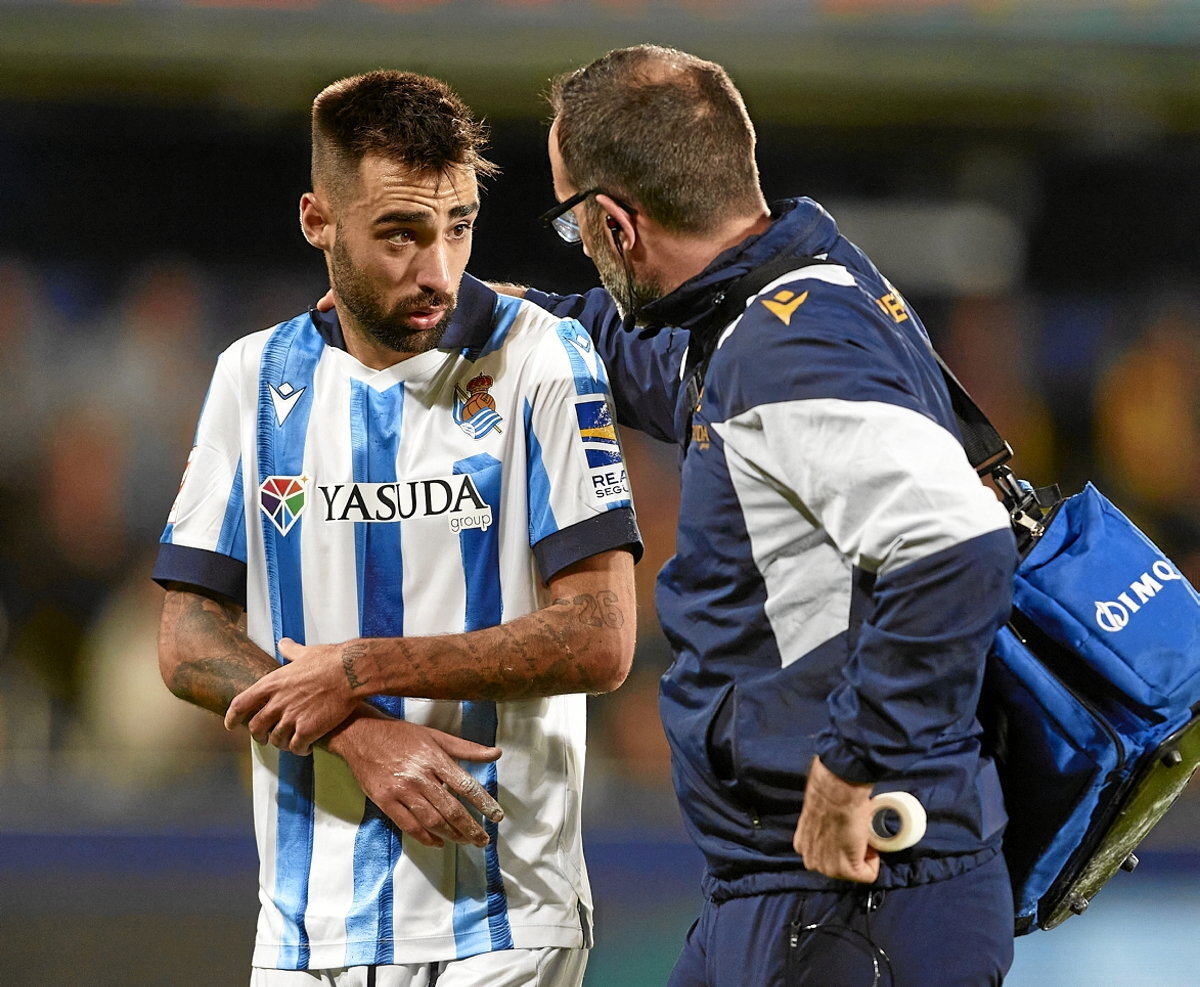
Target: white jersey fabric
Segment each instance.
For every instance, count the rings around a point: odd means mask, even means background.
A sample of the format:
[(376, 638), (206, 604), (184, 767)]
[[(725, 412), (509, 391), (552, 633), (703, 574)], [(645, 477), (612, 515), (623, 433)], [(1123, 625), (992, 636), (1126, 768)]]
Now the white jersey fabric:
[[(522, 616), (551, 602), (544, 581), (574, 561), (617, 547), (641, 552), (602, 365), (582, 327), (515, 298), (500, 296), (467, 275), (441, 347), (376, 372), (346, 353), (336, 318), (312, 312), (236, 341), (219, 359), (180, 490), (163, 536), (154, 578), (213, 589), (245, 604), (251, 640), (273, 655), (282, 636), (316, 645), (362, 636), (426, 635), (470, 631)], [(260, 915), (253, 965), (289, 970), (444, 961), (502, 948), (590, 947), (591, 897), (582, 853), (579, 820), (585, 741), (585, 696), (565, 695), (520, 702), (453, 702), (381, 697), (377, 704), (397, 716), (504, 749), (498, 764), (466, 766), (507, 811), (487, 847), (428, 848), (404, 837), (362, 793), (344, 762), (322, 750), (303, 758), (253, 743), (254, 812), (260, 863)]]

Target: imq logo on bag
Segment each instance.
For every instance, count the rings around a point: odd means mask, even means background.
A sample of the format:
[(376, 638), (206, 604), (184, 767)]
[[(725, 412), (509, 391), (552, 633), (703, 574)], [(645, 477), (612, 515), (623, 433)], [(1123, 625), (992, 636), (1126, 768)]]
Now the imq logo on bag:
[(1154, 562), (1149, 571), (1141, 574), (1140, 578), (1131, 583), (1128, 590), (1120, 593), (1114, 601), (1096, 601), (1096, 623), (1103, 630), (1110, 633), (1119, 632), (1127, 626), (1134, 615), (1163, 589), (1163, 583), (1182, 579), (1181, 574), (1174, 570), (1168, 562), (1160, 559)]

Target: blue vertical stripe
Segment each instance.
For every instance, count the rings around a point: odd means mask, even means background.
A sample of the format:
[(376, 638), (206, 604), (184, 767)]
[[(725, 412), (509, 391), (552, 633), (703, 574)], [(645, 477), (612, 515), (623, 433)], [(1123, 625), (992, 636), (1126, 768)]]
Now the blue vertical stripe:
[[(260, 368), (257, 431), (260, 484), (271, 476), (301, 476), (313, 391), (311, 384), (325, 344), (306, 315), (278, 326), (264, 348)], [(274, 902), (282, 913), (283, 929), (277, 965), (285, 969), (307, 968), (310, 947), (305, 924), (313, 841), (313, 787), (312, 758), (279, 752)], [(300, 557), (300, 540), (304, 520), (302, 514), (283, 536), (266, 515), (261, 513), (268, 590), (275, 642), (285, 636), (304, 643), (303, 585)], [(278, 424), (270, 389), (286, 382), (296, 389), (309, 388), (282, 425)]]
[(557, 334), (566, 352), (571, 365), (577, 394), (581, 396), (595, 394), (608, 394), (609, 390), (606, 370), (596, 351), (586, 330), (576, 320), (564, 320), (557, 326)]
[[(346, 965), (393, 964), (394, 870), (402, 852), (401, 836), (389, 819), (369, 800), (354, 841), (354, 899), (346, 921), (348, 943)], [(355, 536), (360, 636), (385, 638), (404, 634), (403, 569), (401, 553), (401, 523), (355, 522)], [(381, 393), (358, 381), (351, 381), (350, 411), (353, 477), (356, 483), (385, 483), (397, 481), (396, 465), (402, 429), (405, 390), (402, 382)], [(403, 697), (377, 697), (374, 703), (393, 715), (403, 717)]]
[[(504, 949), (513, 947), (505, 892), (497, 854), (498, 830), (497, 824), (483, 820), (491, 841), (485, 849), (456, 845), (456, 889), (453, 922), (457, 956), (462, 957), (491, 949)], [(476, 528), (460, 530), (459, 536), (466, 591), (464, 628), (467, 632), (498, 625), (504, 619), (499, 556), (499, 522), (503, 509), (501, 501), (503, 465), (491, 455), (481, 454), (455, 463), (454, 474), (469, 473), (482, 499), (491, 507), (493, 522), (486, 530)], [(496, 703), (488, 701), (462, 703), (462, 737), (485, 746), (495, 745), (497, 728)], [(462, 762), (463, 768), (472, 774), (494, 798), (498, 792), (497, 765)]]
[(541, 445), (533, 428), (531, 403), (526, 398), (524, 406), (524, 421), (527, 449), (527, 501), (529, 513), (529, 544), (533, 546), (543, 539), (559, 530), (551, 503), (551, 484), (544, 460)]
[(457, 462), (454, 467), (454, 475), (469, 474), (483, 501), (491, 507), (492, 522), (486, 530), (481, 528), (465, 528), (459, 531), (460, 548), (466, 589), (466, 609), (463, 629), (469, 631), (495, 626), (502, 621), (498, 530), (502, 511), (500, 502), (503, 466), (490, 454), (479, 454)]

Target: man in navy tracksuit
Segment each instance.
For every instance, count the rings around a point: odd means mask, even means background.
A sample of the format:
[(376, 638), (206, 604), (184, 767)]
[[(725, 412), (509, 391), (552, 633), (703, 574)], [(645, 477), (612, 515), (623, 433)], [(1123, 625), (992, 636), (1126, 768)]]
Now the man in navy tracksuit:
[[(998, 985), (1012, 960), (1012, 901), (999, 846), (1006, 816), (994, 765), (981, 746), (975, 712), (987, 647), (1009, 611), (1015, 548), (1005, 510), (975, 477), (961, 446), (947, 394), (919, 318), (818, 204), (802, 198), (767, 207), (759, 189), (752, 127), (737, 91), (719, 66), (670, 49), (643, 46), (614, 52), (556, 82), (549, 151), (559, 207), (547, 216), (566, 240), (581, 240), (607, 288), (576, 297), (528, 291), (529, 299), (586, 324), (608, 365), (620, 423), (681, 445), (682, 493), (676, 555), (659, 576), (657, 610), (676, 657), (661, 683), (661, 714), (672, 749), (674, 782), (686, 825), (706, 857), (705, 905), (672, 975), (671, 987), (785, 984)], [(928, 811), (928, 832), (912, 849), (881, 855), (867, 845), (872, 793), (911, 791)], [(796, 261), (717, 323), (713, 313), (741, 276), (786, 256)]]

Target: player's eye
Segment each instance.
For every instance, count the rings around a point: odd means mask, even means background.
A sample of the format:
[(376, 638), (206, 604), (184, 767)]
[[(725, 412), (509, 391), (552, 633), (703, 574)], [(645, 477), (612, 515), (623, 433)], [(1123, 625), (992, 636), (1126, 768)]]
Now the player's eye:
[(455, 239), (462, 239), (471, 235), (474, 229), (474, 223), (470, 222), (464, 222), (455, 225), (452, 229), (451, 234)]
[(411, 230), (405, 229), (403, 230), (398, 230), (388, 234), (387, 239), (391, 242), (397, 244), (405, 244), (415, 242), (416, 238), (415, 233)]

